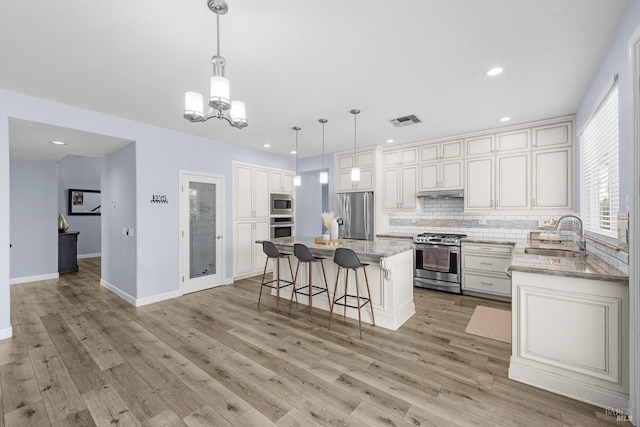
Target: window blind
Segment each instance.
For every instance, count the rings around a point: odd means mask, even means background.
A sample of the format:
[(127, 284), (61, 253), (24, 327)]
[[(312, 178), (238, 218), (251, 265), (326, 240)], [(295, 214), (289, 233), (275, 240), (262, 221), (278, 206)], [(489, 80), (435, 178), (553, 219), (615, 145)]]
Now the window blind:
[(583, 128), (579, 136), (581, 173), (580, 196), (580, 213), (584, 223), (585, 231), (617, 239), (617, 216), (619, 208), (619, 167), (618, 92), (617, 78), (613, 83), (609, 90), (598, 105)]

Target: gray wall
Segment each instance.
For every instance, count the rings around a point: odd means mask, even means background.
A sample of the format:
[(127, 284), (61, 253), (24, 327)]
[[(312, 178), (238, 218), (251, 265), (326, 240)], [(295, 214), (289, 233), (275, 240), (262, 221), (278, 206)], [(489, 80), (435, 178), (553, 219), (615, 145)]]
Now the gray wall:
[(70, 155), (58, 162), (58, 211), (64, 214), (72, 230), (79, 231), (78, 242), (78, 255), (101, 254), (101, 216), (68, 215), (68, 189), (101, 190), (101, 174), (104, 160), (100, 158)]
[(334, 154), (325, 154), (324, 167), (328, 170), (329, 176), (328, 191), (328, 204), (329, 208), (323, 206), (323, 195), (322, 186), (319, 182), (319, 174), (322, 168), (322, 156), (316, 156), (298, 160), (298, 170), (302, 178), (302, 185), (296, 189), (296, 205), (295, 210), (296, 236), (315, 237), (319, 237), (322, 232), (322, 219), (320, 215), (323, 211), (331, 210), (332, 205), (331, 201), (335, 196), (335, 158)]
[[(136, 176), (136, 160), (135, 143), (129, 145), (111, 154), (104, 159), (103, 178), (101, 185), (102, 191), (102, 242), (103, 246), (102, 259), (102, 279), (133, 297), (137, 297), (137, 251), (136, 190), (135, 186)], [(122, 236), (122, 227), (133, 228), (133, 236)]]
[(58, 218), (56, 193), (57, 189), (57, 169), (55, 164), (15, 160), (10, 160), (10, 238), (12, 243), (10, 266), (10, 278), (16, 278), (58, 273), (57, 258), (58, 246), (57, 216)]
[[(607, 83), (614, 74), (618, 74), (619, 108), (619, 128), (620, 190), (619, 197), (621, 211), (629, 211), (628, 199), (631, 189), (631, 173), (633, 166), (630, 154), (630, 137), (629, 132), (630, 120), (629, 77), (628, 50), (628, 43), (631, 36), (640, 23), (640, 1), (635, 0), (631, 2), (627, 15), (619, 29), (617, 35), (606, 54), (576, 113), (576, 133), (582, 128), (606, 87)], [(576, 183), (580, 183), (579, 144), (576, 144)], [(575, 205), (579, 207), (579, 193)]]

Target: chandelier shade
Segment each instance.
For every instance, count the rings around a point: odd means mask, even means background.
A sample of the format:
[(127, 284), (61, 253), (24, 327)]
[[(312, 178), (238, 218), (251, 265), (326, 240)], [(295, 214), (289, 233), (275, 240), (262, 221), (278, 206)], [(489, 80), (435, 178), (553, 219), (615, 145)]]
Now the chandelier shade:
[(241, 129), (248, 125), (246, 117), (246, 109), (244, 103), (239, 101), (231, 101), (230, 92), (230, 82), (225, 76), (226, 59), (220, 55), (220, 32), (219, 27), (220, 15), (226, 14), (228, 10), (228, 6), (225, 0), (208, 0), (207, 5), (212, 12), (216, 14), (217, 53), (211, 58), (211, 62), (213, 70), (213, 75), (210, 80), (210, 89), (208, 103), (209, 109), (207, 113), (204, 113), (203, 102), (203, 96), (195, 92), (187, 92), (185, 95), (185, 106), (183, 117), (191, 122), (203, 122), (213, 118), (226, 120), (230, 125), (236, 128)]
[(230, 107), (230, 87), (229, 80), (222, 76), (212, 76), (210, 80), (210, 89), (209, 106), (215, 109), (220, 110), (228, 110)]
[(323, 171), (320, 172), (319, 177), (319, 182), (322, 184), (328, 184), (328, 172), (323, 170)]

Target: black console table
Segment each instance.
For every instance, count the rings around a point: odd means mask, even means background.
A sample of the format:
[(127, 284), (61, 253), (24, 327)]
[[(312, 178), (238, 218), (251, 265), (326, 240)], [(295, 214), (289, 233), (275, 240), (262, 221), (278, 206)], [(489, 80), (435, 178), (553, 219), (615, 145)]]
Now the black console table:
[(66, 231), (68, 232), (59, 233), (58, 246), (58, 273), (78, 272), (77, 255), (77, 241), (79, 233), (78, 231)]

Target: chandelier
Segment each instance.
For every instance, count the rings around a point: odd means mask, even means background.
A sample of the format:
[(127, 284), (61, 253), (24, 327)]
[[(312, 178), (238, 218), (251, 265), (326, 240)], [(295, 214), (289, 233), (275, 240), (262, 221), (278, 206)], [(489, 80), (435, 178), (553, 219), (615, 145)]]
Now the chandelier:
[(322, 124), (322, 169), (319, 175), (319, 180), (320, 184), (327, 184), (328, 182), (328, 173), (325, 168), (325, 164), (324, 160), (325, 154), (325, 124), (326, 124), (328, 120), (326, 119), (319, 119), (318, 122)]
[(194, 92), (185, 92), (185, 108), (183, 117), (191, 122), (204, 122), (212, 118), (223, 119), (227, 121), (230, 125), (236, 128), (241, 129), (247, 126), (245, 105), (242, 101), (230, 101), (230, 85), (228, 79), (225, 78), (225, 68), (226, 62), (225, 58), (220, 55), (220, 41), (219, 18), (228, 12), (228, 6), (225, 0), (208, 0), (207, 4), (210, 10), (216, 14), (217, 46), (217, 52), (211, 59), (213, 70), (213, 75), (210, 80), (210, 94), (208, 103), (209, 109), (206, 115), (204, 114), (203, 103), (203, 97), (200, 93)]
[(296, 134), (295, 151), (295, 174), (293, 182), (294, 186), (301, 186), (301, 177), (298, 173), (298, 133), (301, 129), (300, 127), (296, 126), (295, 126), (291, 128), (294, 130)]

